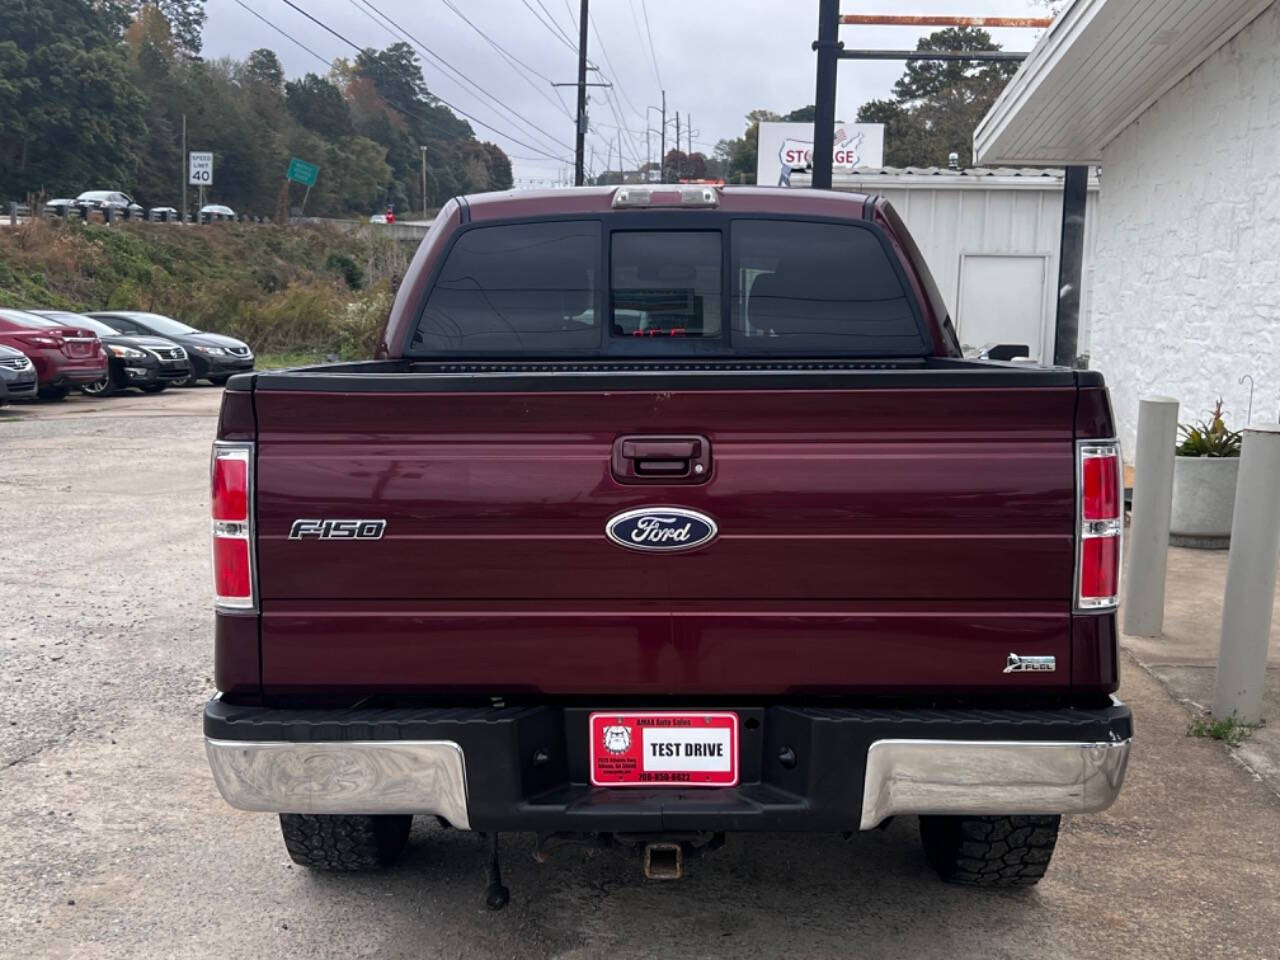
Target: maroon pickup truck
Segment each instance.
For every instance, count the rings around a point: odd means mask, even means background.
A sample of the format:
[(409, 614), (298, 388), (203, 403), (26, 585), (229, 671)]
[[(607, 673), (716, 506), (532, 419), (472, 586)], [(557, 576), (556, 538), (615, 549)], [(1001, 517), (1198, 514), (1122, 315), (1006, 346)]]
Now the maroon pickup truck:
[(490, 905), (505, 902), (496, 860), (498, 831), (533, 832), (539, 855), (558, 839), (587, 839), (638, 852), (648, 877), (679, 877), (685, 857), (719, 847), (729, 831), (869, 831), (900, 815), (918, 816), (927, 859), (945, 880), (982, 885), (1033, 884), (1047, 869), (1061, 815), (1105, 809), (1121, 787), (1131, 740), (1131, 711), (1117, 700), (1116, 606), (1123, 511), (1120, 461), (1107, 391), (1097, 372), (964, 359), (937, 287), (896, 212), (880, 197), (797, 190), (631, 187), (459, 197), (442, 209), (399, 291), (377, 360), (234, 376), (225, 393), (212, 460), (217, 690), (203, 717), (208, 758), (220, 792), (236, 808), (279, 813), (290, 856), (311, 868), (360, 869), (387, 863), (405, 846), (414, 814), (490, 837)]

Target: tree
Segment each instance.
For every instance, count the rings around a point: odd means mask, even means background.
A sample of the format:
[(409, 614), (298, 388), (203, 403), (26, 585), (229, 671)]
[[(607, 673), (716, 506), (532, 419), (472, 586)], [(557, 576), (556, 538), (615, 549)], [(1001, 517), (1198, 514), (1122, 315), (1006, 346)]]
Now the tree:
[(352, 135), (354, 131), (349, 106), (340, 89), (327, 79), (309, 73), (299, 80), (286, 82), (285, 87), (286, 106), (293, 119), (300, 125), (329, 139), (338, 139)]
[(284, 73), (283, 68), (276, 54), (271, 49), (261, 48), (251, 52), (246, 60), (244, 72), (247, 81), (278, 94), (282, 92), (284, 81)]
[(43, 0), (35, 5), (21, 0), (0, 0), (0, 195), (22, 196), (28, 192), (77, 193), (89, 186), (120, 187), (131, 181), (135, 140), (144, 133), (136, 122), (144, 100), (129, 74), (126, 50), (116, 31), (119, 22), (103, 11), (81, 0)]
[(169, 26), (177, 49), (190, 58), (198, 58), (202, 48), (202, 33), (206, 18), (204, 7), (205, 0), (101, 0), (100, 6), (126, 24), (148, 14), (148, 8), (159, 13)]
[[(894, 85), (894, 99), (868, 101), (858, 110), (857, 121), (885, 123), (885, 164), (892, 166), (946, 166), (950, 152), (959, 153), (962, 164), (970, 161), (973, 131), (1018, 68), (1011, 62), (947, 61), (943, 62), (909, 61), (902, 77)], [(985, 30), (964, 27), (939, 30), (917, 42), (917, 51), (967, 50), (971, 51), (1000, 50)]]

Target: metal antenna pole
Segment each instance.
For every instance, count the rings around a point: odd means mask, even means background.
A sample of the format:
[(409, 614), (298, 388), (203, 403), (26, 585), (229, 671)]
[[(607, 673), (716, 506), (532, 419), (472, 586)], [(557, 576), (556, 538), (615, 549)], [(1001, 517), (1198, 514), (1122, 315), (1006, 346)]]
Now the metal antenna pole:
[(586, 115), (586, 91), (588, 12), (588, 0), (581, 0), (579, 22), (577, 119), (575, 165), (575, 186), (584, 185), (584, 145), (587, 122)]
[(182, 149), (181, 172), (180, 176), (182, 196), (182, 215), (181, 219), (185, 221), (188, 209), (187, 204), (187, 185), (188, 175), (187, 166), (188, 162), (187, 145), (187, 126), (185, 112), (182, 116)]
[(662, 90), (661, 119), (661, 135), (659, 165), (660, 166), (659, 177), (659, 182), (665, 182), (665, 152), (666, 114), (666, 103), (665, 90)]

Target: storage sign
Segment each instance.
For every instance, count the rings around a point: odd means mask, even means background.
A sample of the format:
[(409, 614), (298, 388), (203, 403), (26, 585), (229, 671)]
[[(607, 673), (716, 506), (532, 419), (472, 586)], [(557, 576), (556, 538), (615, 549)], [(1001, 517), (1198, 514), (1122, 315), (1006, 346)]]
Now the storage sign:
[(212, 185), (213, 161), (213, 152), (189, 152), (189, 184), (206, 187)]
[[(814, 131), (813, 123), (761, 122), (758, 127), (757, 184), (763, 186), (781, 185), (789, 186), (792, 172), (811, 172)], [(833, 170), (849, 172), (858, 167), (879, 167), (883, 165), (884, 124), (874, 123), (836, 123), (834, 131), (833, 156)]]

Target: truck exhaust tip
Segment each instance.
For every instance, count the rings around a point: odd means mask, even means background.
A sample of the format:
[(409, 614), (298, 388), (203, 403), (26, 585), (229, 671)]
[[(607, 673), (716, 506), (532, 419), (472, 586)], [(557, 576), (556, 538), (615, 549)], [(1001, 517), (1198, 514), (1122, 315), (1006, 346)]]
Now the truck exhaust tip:
[(652, 842), (646, 844), (643, 851), (643, 871), (645, 878), (653, 880), (677, 880), (683, 876), (682, 848), (679, 843), (665, 842)]

